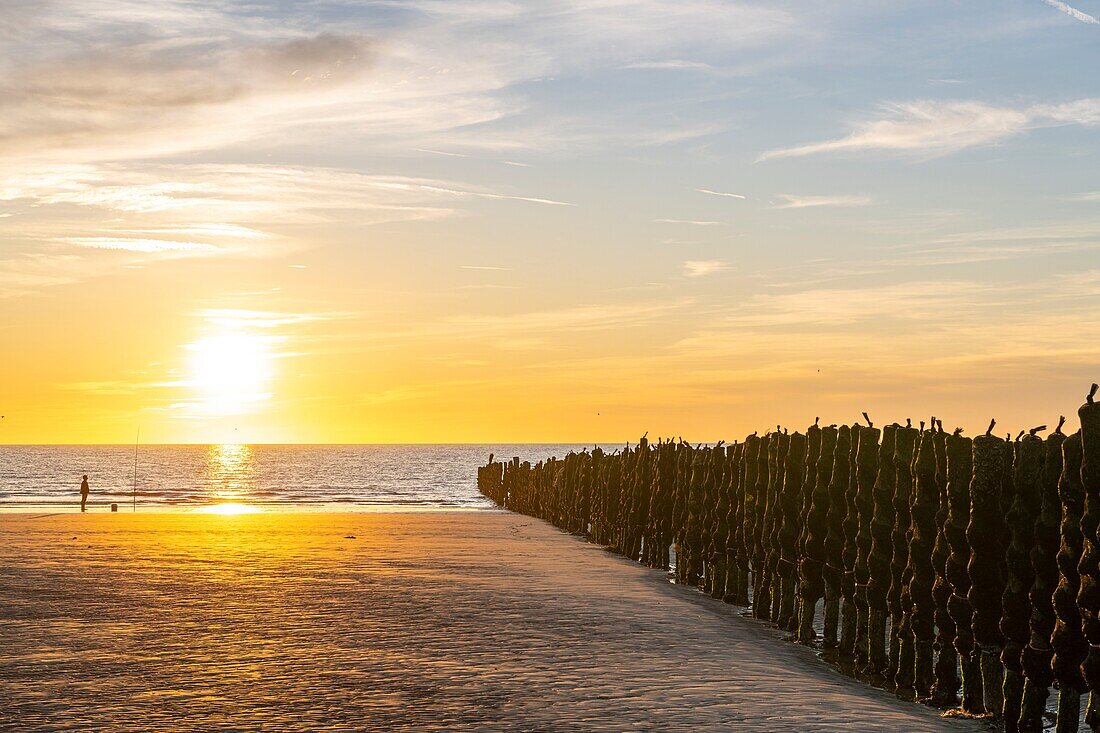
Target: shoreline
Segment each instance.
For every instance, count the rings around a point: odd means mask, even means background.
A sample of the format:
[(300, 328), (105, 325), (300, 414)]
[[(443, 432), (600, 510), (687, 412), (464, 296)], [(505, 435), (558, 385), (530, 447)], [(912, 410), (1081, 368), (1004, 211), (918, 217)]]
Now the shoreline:
[[(238, 513), (257, 514), (383, 514), (457, 512), (506, 512), (487, 501), (485, 506), (399, 503), (359, 503), (313, 502), (280, 503), (249, 502), (243, 505), (252, 510)], [(24, 503), (7, 505), (0, 503), (0, 515), (35, 515), (47, 513), (53, 515), (156, 515), (219, 514), (213, 510), (220, 506), (237, 503), (228, 501), (205, 504), (143, 506), (139, 504), (136, 513), (130, 505), (119, 503), (118, 512), (110, 512), (110, 504), (88, 505), (96, 507), (85, 512), (80, 512), (79, 503), (73, 504)]]

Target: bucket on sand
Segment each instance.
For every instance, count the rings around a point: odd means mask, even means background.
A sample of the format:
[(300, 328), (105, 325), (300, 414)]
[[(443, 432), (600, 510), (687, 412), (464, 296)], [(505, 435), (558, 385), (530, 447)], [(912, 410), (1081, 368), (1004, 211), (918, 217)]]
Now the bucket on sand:
[(112, 503), (111, 506), (111, 512), (116, 512), (118, 511), (118, 507), (117, 503)]

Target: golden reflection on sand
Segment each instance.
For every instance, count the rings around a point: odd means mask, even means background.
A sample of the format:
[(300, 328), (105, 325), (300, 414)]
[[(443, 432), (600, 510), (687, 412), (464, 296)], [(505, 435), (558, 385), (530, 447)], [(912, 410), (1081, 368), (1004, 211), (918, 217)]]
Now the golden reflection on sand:
[(226, 502), (222, 503), (200, 507), (194, 511), (201, 513), (224, 515), (230, 516), (235, 515), (255, 513), (260, 511), (257, 507), (251, 506), (237, 502)]

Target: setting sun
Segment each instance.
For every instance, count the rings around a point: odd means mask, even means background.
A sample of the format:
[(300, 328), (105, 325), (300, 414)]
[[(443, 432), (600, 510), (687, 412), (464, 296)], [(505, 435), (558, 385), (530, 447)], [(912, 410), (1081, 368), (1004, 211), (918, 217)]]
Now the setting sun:
[(202, 413), (214, 415), (232, 415), (247, 411), (249, 405), (270, 398), (270, 393), (264, 391), (272, 376), (272, 357), (265, 337), (241, 331), (228, 331), (200, 339), (186, 347), (191, 353), (189, 365), (189, 380), (196, 393), (197, 405)]

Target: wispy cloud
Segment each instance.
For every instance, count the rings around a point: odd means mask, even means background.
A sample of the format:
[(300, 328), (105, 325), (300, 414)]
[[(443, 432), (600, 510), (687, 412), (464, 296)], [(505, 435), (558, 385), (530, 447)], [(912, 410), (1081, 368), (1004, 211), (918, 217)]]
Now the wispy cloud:
[(653, 116), (633, 117), (630, 125), (596, 121), (579, 131), (575, 119), (542, 111), (532, 117), (521, 85), (579, 71), (629, 66), (675, 69), (707, 69), (706, 57), (750, 52), (802, 32), (796, 14), (767, 6), (711, 0), (685, 0), (674, 7), (654, 0), (544, 4), (501, 4), (491, 10), (482, 0), (410, 0), (392, 13), (388, 3), (353, 13), (339, 0), (310, 4), (332, 32), (308, 33), (277, 4), (199, 3), (163, 0), (151, 8), (133, 0), (54, 0), (46, 5), (28, 0), (12, 0), (4, 7), (12, 22), (0, 26), (11, 63), (0, 69), (0, 150), (10, 155), (86, 161), (150, 158), (197, 150), (210, 150), (247, 140), (280, 141), (288, 131), (335, 147), (354, 140), (358, 148), (391, 149), (394, 141), (436, 155), (465, 155), (454, 148), (529, 149), (566, 144), (660, 145), (696, 137), (713, 127)]
[(313, 323), (352, 318), (355, 314), (348, 312), (294, 312), (241, 308), (206, 308), (191, 314), (211, 325), (232, 329), (276, 329)]
[(701, 188), (696, 188), (695, 191), (701, 193), (709, 195), (723, 197), (739, 199), (747, 199), (745, 195), (729, 192), (725, 192)]
[[(978, 263), (1017, 260), (1031, 258), (1048, 260), (1056, 255), (1100, 250), (1100, 227), (1092, 223), (1060, 223), (1056, 224), (1022, 227), (999, 227), (962, 231), (931, 236), (921, 241), (898, 247), (885, 256), (877, 257), (865, 264), (871, 267), (873, 272), (931, 266), (950, 266)], [(847, 270), (855, 272), (850, 265)]]
[(683, 224), (697, 226), (717, 226), (726, 225), (726, 222), (710, 220), (693, 220), (685, 219), (663, 218), (653, 220), (658, 223)]
[(1083, 12), (1059, 0), (1042, 0), (1048, 5), (1083, 23), (1095, 25), (1100, 24), (1100, 20), (1093, 16)]
[[(446, 180), (367, 174), (328, 168), (225, 164), (176, 164), (148, 163), (101, 165), (83, 164), (36, 168), (33, 172), (0, 176), (0, 199), (21, 216), (20, 247), (25, 254), (47, 253), (66, 248), (87, 251), (87, 259), (110, 258), (114, 268), (185, 257), (250, 257), (282, 256), (310, 246), (311, 240), (302, 233), (301, 226), (354, 222), (354, 226), (439, 219), (457, 214), (469, 202), (480, 200), (569, 207), (568, 202), (503, 192)], [(14, 294), (16, 280), (24, 293), (36, 283), (43, 287), (82, 278), (65, 259), (19, 258), (6, 261), (6, 295)], [(89, 262), (83, 269), (83, 278), (96, 277), (104, 271)], [(57, 278), (47, 277), (44, 269), (52, 265), (62, 269)]]
[(841, 152), (885, 151), (900, 154), (930, 156), (947, 154), (972, 147), (997, 144), (1031, 129), (1070, 124), (1093, 126), (1100, 124), (1100, 98), (1087, 98), (1056, 105), (1036, 105), (1022, 108), (1000, 107), (976, 101), (953, 101), (945, 102), (925, 100), (885, 105), (883, 113), (878, 119), (857, 123), (846, 137), (769, 151), (757, 157), (757, 161)]
[(793, 209), (819, 207), (856, 207), (870, 205), (873, 201), (872, 197), (855, 195), (811, 196), (802, 196), (786, 194), (778, 194), (779, 198), (783, 199), (785, 203), (776, 205), (775, 208), (782, 209)]
[(438, 150), (422, 148), (415, 148), (416, 151), (436, 155), (448, 157), (469, 158), (469, 155), (462, 153)]
[[(332, 103), (331, 92), (359, 78), (370, 65), (373, 52), (369, 40), (359, 37), (324, 34), (311, 37), (218, 44), (206, 36), (167, 51), (160, 43), (138, 41), (99, 47), (81, 54), (18, 70), (5, 79), (6, 92), (0, 107), (0, 150), (21, 155), (34, 151), (57, 152), (81, 148), (93, 155), (98, 147), (118, 157), (169, 153), (238, 139), (253, 127), (244, 121), (258, 122), (275, 108), (304, 108)], [(128, 156), (124, 144), (127, 139), (132, 149)]]
[(18, 253), (0, 260), (0, 297), (6, 298), (24, 295), (44, 288), (72, 283), (92, 275), (100, 274), (101, 268), (89, 262), (83, 257), (72, 254)]
[(215, 254), (219, 249), (212, 244), (195, 242), (157, 239), (118, 237), (69, 237), (66, 241), (77, 246), (108, 250), (115, 250), (148, 254)]
[(668, 59), (670, 60), (652, 61), (644, 61), (629, 63), (620, 68), (636, 70), (683, 70), (710, 71), (714, 68), (709, 64), (703, 62), (680, 59)]
[(446, 317), (440, 326), (416, 332), (404, 331), (397, 335), (402, 338), (410, 336), (445, 336), (455, 338), (464, 338), (475, 335), (495, 340), (513, 340), (517, 338), (528, 338), (534, 333), (546, 338), (563, 334), (572, 335), (581, 332), (597, 332), (656, 323), (690, 306), (695, 301), (689, 297), (671, 300), (591, 304), (556, 309), (501, 315), (456, 315)]
[(683, 263), (683, 273), (685, 277), (691, 278), (695, 278), (707, 276), (729, 269), (729, 265), (726, 261), (720, 260), (688, 260)]
[(455, 196), (518, 201), (556, 206), (572, 207), (577, 204), (552, 199), (495, 193), (483, 191), (457, 189), (423, 183), (411, 184), (423, 190), (449, 194)]

